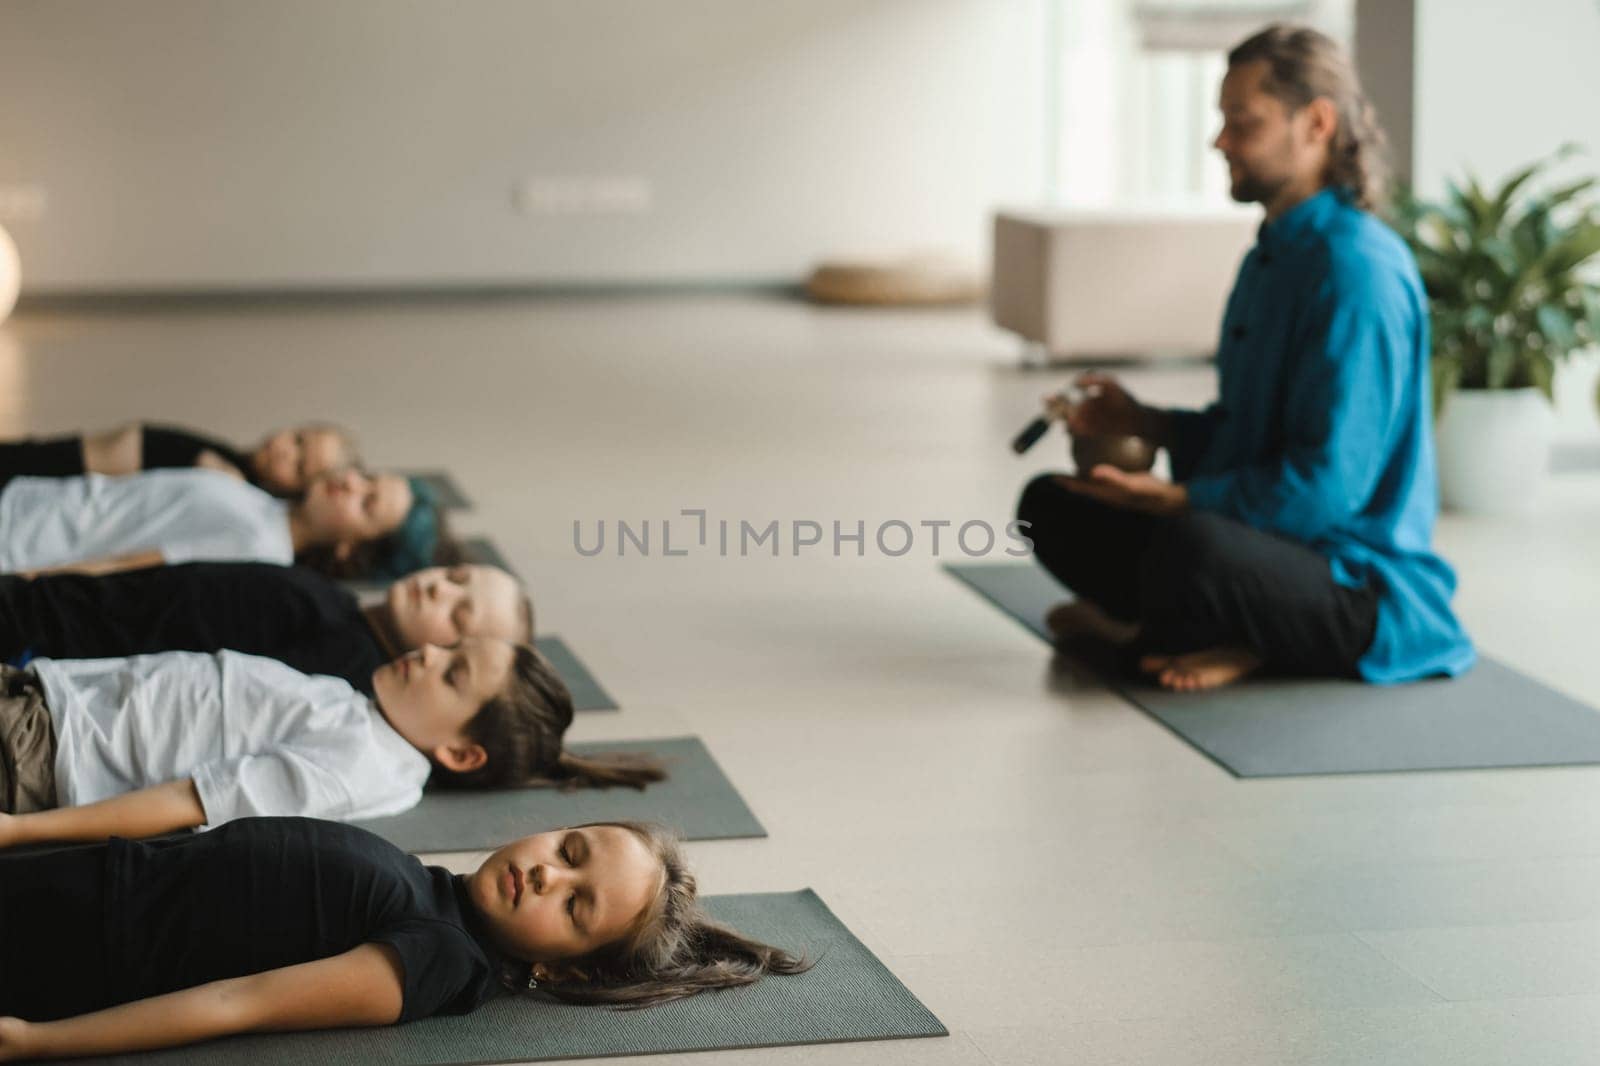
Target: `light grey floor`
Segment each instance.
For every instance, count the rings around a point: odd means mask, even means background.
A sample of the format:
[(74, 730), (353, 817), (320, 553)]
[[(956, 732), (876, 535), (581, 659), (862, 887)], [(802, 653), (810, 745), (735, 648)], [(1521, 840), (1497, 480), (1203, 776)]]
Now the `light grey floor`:
[[(778, 557), (737, 555), (737, 522), (840, 522), (1005, 521), (1020, 484), (1062, 452), (1054, 437), (1020, 461), (1005, 446), (1055, 376), (1017, 371), (1014, 345), (973, 312), (877, 313), (816, 310), (774, 299), (699, 296), (674, 298), (448, 301), (22, 314), (0, 330), (0, 432), (11, 435), (158, 416), (248, 437), (288, 419), (332, 416), (356, 428), (371, 459), (398, 467), (449, 467), (477, 506), (467, 530), (489, 532), (534, 584), (541, 618), (569, 639), (626, 710), (580, 717), (574, 739), (700, 733), (772, 833), (768, 840), (690, 846), (709, 892), (814, 887), (952, 1028), (951, 1039), (694, 1056), (707, 1062), (1398, 1064), (1594, 1063), (1600, 1050), (1600, 768), (1236, 781), (1104, 689), (1053, 669), (1038, 642), (938, 571), (924, 534), (909, 555), (834, 558), (824, 547)], [(1570, 694), (1600, 705), (1595, 639), (1600, 568), (1600, 474), (1571, 472), (1549, 481), (1537, 514), (1521, 520), (1444, 520), (1438, 540), (1463, 574), (1458, 606), (1484, 648)], [(573, 523), (653, 520), (650, 557), (595, 556), (574, 551)], [(1132, 370), (1130, 384), (1148, 399), (1199, 403), (1211, 394), (1207, 370)], [(687, 507), (709, 511), (711, 550), (697, 548)], [(715, 552), (717, 520), (734, 523), (733, 555)], [(672, 547), (688, 556), (663, 556), (659, 522), (675, 515)]]

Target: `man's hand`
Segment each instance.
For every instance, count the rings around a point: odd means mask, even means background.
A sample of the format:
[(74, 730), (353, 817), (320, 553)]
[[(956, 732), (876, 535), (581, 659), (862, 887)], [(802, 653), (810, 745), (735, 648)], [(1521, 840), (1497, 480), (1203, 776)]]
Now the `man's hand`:
[(1063, 487), (1116, 507), (1157, 515), (1175, 515), (1188, 509), (1188, 497), (1186, 488), (1145, 472), (1129, 473), (1107, 464), (1099, 464), (1092, 469), (1088, 478), (1062, 475), (1055, 478)]
[(1153, 412), (1142, 405), (1111, 375), (1090, 372), (1079, 375), (1073, 382), (1073, 387), (1081, 394), (1070, 398), (1063, 392), (1045, 397), (1045, 406), (1050, 417), (1063, 421), (1073, 436), (1147, 436)]

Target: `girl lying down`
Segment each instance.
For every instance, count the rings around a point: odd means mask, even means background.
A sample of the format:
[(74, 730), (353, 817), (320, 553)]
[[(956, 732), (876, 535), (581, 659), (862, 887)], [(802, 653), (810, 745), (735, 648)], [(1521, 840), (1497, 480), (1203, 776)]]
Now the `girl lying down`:
[(498, 849), (470, 876), (425, 865), (371, 833), (343, 824), (300, 818), (253, 818), (202, 834), (143, 843), (119, 839), (60, 851), (0, 857), (0, 1060), (106, 1054), (179, 1045), (242, 1032), (387, 1025), (443, 1013), (467, 1013), (504, 989), (584, 1003), (641, 1007), (806, 969), (810, 963), (710, 920), (696, 904), (696, 884), (672, 838), (656, 827), (629, 823), (591, 824), (529, 836)]

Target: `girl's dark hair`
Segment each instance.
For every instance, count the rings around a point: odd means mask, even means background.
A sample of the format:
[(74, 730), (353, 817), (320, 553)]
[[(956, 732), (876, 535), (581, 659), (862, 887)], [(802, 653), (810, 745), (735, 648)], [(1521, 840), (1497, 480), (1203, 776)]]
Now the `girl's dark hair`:
[(465, 726), (466, 736), (485, 749), (489, 757), (481, 768), (463, 773), (435, 768), (429, 783), (437, 786), (480, 789), (532, 787), (554, 787), (567, 790), (624, 786), (642, 790), (647, 784), (667, 778), (664, 766), (651, 756), (622, 753), (591, 757), (579, 756), (565, 750), (561, 741), (573, 718), (573, 703), (569, 690), (545, 658), (531, 645), (515, 644), (512, 675), (506, 689), (491, 698)]
[[(697, 883), (685, 861), (676, 835), (659, 825), (633, 822), (604, 822), (591, 825), (618, 827), (635, 833), (662, 865), (663, 875), (660, 891), (628, 935), (620, 941), (581, 958), (562, 963), (563, 977), (539, 982), (539, 989), (566, 1002), (634, 1009), (658, 1005), (707, 991), (749, 985), (769, 974), (797, 974), (810, 969), (812, 961), (748, 937), (708, 917), (697, 901)], [(506, 985), (526, 990), (530, 966), (516, 963), (503, 974)]]
[(1274, 23), (1236, 46), (1228, 55), (1229, 68), (1262, 60), (1269, 66), (1262, 88), (1295, 112), (1319, 97), (1329, 99), (1337, 110), (1338, 126), (1329, 146), (1330, 157), (1324, 183), (1346, 190), (1357, 205), (1368, 210), (1380, 210), (1389, 198), (1389, 168), (1386, 158), (1387, 144), (1375, 110), (1362, 91), (1359, 80), (1347, 54), (1332, 38), (1307, 27)]
[[(388, 561), (397, 548), (397, 540), (391, 535), (360, 542), (346, 556), (340, 557), (335, 544), (320, 544), (307, 547), (296, 554), (295, 563), (337, 580), (354, 580), (373, 577), (390, 569)], [(429, 564), (436, 566), (454, 566), (468, 561), (464, 546), (454, 533), (445, 511), (438, 509), (435, 515), (437, 538)]]

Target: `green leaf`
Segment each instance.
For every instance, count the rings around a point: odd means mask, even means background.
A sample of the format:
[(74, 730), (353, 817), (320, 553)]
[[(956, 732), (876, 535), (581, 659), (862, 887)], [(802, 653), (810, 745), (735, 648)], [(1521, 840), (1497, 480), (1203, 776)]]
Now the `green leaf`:
[[(1448, 357), (1443, 357), (1435, 353), (1431, 363), (1431, 371), (1433, 410), (1436, 421), (1441, 415), (1449, 396), (1460, 385), (1461, 369), (1459, 361)], [(1600, 394), (1597, 394), (1597, 402), (1600, 402)]]
[(1543, 255), (1539, 267), (1546, 276), (1552, 276), (1572, 270), (1581, 265), (1600, 252), (1600, 223), (1586, 219), (1584, 223), (1573, 228)]
[(1502, 340), (1496, 342), (1489, 352), (1485, 386), (1490, 389), (1502, 389), (1510, 387), (1518, 366), (1518, 351), (1510, 342)]
[(1529, 384), (1539, 389), (1553, 405), (1555, 401), (1553, 383), (1554, 381), (1554, 368), (1551, 359), (1543, 353), (1530, 353), (1525, 362), (1525, 367)]
[(1565, 204), (1586, 192), (1597, 184), (1597, 178), (1589, 177), (1558, 188), (1546, 193), (1540, 198), (1542, 207), (1548, 211)]
[(1535, 316), (1539, 331), (1546, 339), (1549, 350), (1563, 356), (1581, 345), (1575, 330), (1575, 324), (1571, 316), (1564, 308), (1551, 304), (1543, 304), (1536, 309)]
[(1489, 221), (1495, 225), (1505, 218), (1517, 191), (1547, 166), (1550, 160), (1540, 160), (1513, 174), (1499, 189), (1489, 206)]

